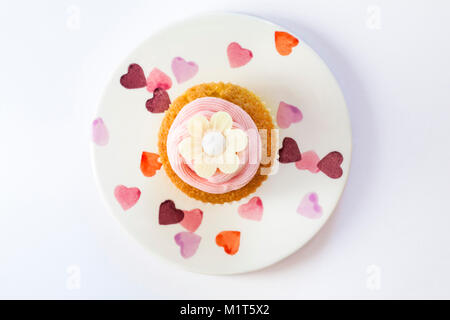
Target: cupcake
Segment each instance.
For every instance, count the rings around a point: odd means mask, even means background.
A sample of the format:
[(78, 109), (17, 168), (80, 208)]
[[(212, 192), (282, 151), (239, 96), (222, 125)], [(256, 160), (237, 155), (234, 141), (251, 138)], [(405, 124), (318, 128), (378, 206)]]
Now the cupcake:
[(189, 89), (182, 95), (175, 99), (166, 112), (160, 128), (158, 144), (160, 159), (167, 174), (175, 186), (190, 197), (205, 202), (219, 204), (238, 200), (251, 194), (266, 180), (274, 159), (276, 144), (272, 140), (274, 125), (268, 110), (257, 96), (245, 88), (228, 83), (209, 83), (197, 85)]

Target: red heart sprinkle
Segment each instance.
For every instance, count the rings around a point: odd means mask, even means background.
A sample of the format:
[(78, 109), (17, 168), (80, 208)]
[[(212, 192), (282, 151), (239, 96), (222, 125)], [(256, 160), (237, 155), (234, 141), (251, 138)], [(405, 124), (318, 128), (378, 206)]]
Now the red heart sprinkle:
[(301, 154), (298, 146), (295, 140), (289, 137), (285, 137), (283, 140), (282, 147), (279, 151), (279, 162), (282, 163), (288, 163), (295, 162), (301, 160)]
[(155, 153), (147, 152), (144, 151), (142, 154), (141, 159), (140, 169), (144, 176), (149, 177), (151, 177), (155, 175), (157, 170), (161, 169), (162, 163), (158, 162), (159, 155)]
[(171, 200), (166, 200), (160, 204), (159, 213), (159, 224), (162, 225), (167, 225), (174, 224), (178, 223), (183, 220), (184, 216), (184, 212), (182, 210), (178, 209), (175, 207), (175, 203)]
[(125, 74), (121, 76), (120, 81), (121, 85), (128, 89), (142, 88), (146, 86), (146, 80), (145, 75), (142, 68), (137, 64), (130, 64), (128, 68), (128, 72)]
[(336, 179), (341, 177), (343, 173), (343, 169), (339, 166), (341, 165), (343, 161), (343, 157), (341, 153), (337, 151), (333, 151), (328, 154), (318, 162), (317, 166), (319, 169), (321, 171), (331, 178)]
[(240, 244), (240, 239), (241, 233), (238, 231), (223, 231), (216, 235), (216, 244), (221, 247), (223, 247), (224, 250), (227, 254), (232, 255), (236, 254), (238, 252)]
[(162, 113), (168, 109), (170, 105), (171, 102), (168, 94), (165, 90), (160, 88), (156, 88), (153, 93), (153, 97), (151, 98), (146, 101), (146, 107), (149, 112), (156, 113)]
[(276, 49), (280, 55), (284, 56), (288, 55), (292, 52), (292, 48), (298, 45), (299, 41), (299, 40), (290, 34), (286, 32), (280, 31), (275, 31), (275, 41)]

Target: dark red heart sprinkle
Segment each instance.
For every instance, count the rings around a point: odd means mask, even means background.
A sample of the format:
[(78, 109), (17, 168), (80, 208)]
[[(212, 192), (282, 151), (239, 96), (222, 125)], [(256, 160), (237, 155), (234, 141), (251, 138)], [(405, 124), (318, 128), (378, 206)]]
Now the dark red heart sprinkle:
[(282, 147), (279, 151), (279, 162), (282, 163), (288, 163), (295, 162), (301, 160), (301, 154), (298, 146), (295, 140), (289, 137), (285, 137), (283, 140)]
[(128, 72), (125, 74), (121, 76), (120, 81), (121, 85), (128, 89), (142, 88), (146, 86), (146, 80), (145, 75), (142, 68), (137, 64), (130, 64), (128, 68)]
[(156, 113), (162, 113), (168, 109), (171, 103), (170, 98), (168, 94), (165, 90), (160, 88), (156, 88), (153, 92), (153, 97), (151, 98), (146, 101), (146, 107), (149, 112)]
[(328, 154), (318, 162), (317, 166), (321, 172), (322, 171), (325, 174), (331, 178), (336, 179), (341, 177), (343, 173), (343, 169), (339, 166), (341, 165), (343, 161), (343, 157), (341, 153), (337, 151), (333, 151)]
[(178, 209), (175, 207), (175, 203), (171, 200), (166, 200), (160, 204), (159, 213), (159, 224), (162, 225), (167, 225), (174, 224), (178, 223), (183, 220), (184, 216), (184, 212), (182, 210)]

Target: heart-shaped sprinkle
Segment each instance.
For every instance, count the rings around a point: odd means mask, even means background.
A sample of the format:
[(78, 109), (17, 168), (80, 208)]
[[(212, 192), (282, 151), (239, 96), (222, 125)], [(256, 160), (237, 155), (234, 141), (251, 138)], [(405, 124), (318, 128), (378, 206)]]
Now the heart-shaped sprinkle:
[(280, 55), (284, 56), (288, 55), (292, 52), (292, 48), (298, 45), (299, 41), (299, 40), (287, 32), (277, 31), (275, 33), (275, 43), (276, 49)]
[(98, 118), (93, 121), (92, 128), (92, 139), (94, 143), (100, 146), (104, 146), (108, 144), (109, 140), (109, 134), (105, 124), (102, 118)]
[(320, 159), (316, 153), (317, 152), (311, 151), (306, 151), (308, 152), (303, 152), (301, 155), (301, 160), (296, 162), (295, 165), (299, 170), (308, 170), (312, 173), (315, 173), (319, 172), (319, 167), (318, 169), (317, 165)]
[(292, 105), (288, 104), (284, 102), (280, 102), (279, 107), (277, 113), (277, 122), (279, 126), (279, 127), (284, 129), (289, 127), (292, 123), (296, 123), (301, 121), (303, 117), (302, 112), (296, 107)]
[(162, 113), (168, 109), (171, 103), (170, 98), (168, 94), (164, 89), (158, 88), (156, 89), (155, 89), (153, 93), (153, 97), (147, 100), (146, 103), (146, 107), (149, 112), (154, 113)]
[(177, 234), (176, 234), (174, 238), (176, 243), (180, 248), (180, 252), (182, 257), (185, 258), (189, 258), (193, 256), (196, 252), (199, 246), (201, 240), (200, 236), (194, 233), (190, 232), (181, 232)]
[(123, 209), (123, 210), (127, 210), (134, 206), (140, 198), (141, 192), (138, 188), (134, 187), (129, 188), (123, 185), (117, 185), (114, 191), (114, 195), (116, 199)]
[(195, 232), (198, 228), (200, 225), (202, 221), (203, 213), (200, 209), (192, 209), (194, 210), (187, 211), (183, 211), (184, 213), (184, 217), (182, 221), (180, 223), (184, 228), (191, 232)]
[(198, 66), (195, 62), (191, 61), (189, 62), (185, 61), (182, 57), (175, 57), (172, 61), (171, 65), (172, 69), (173, 72), (178, 83), (182, 83), (192, 78), (197, 74), (198, 70)]
[(140, 168), (143, 175), (147, 177), (151, 177), (155, 175), (157, 170), (161, 169), (162, 163), (158, 162), (159, 155), (155, 153), (147, 152), (143, 151), (141, 158)]
[(301, 215), (311, 219), (317, 219), (321, 217), (322, 215), (322, 209), (318, 202), (318, 195), (314, 192), (306, 194), (300, 203), (297, 209), (297, 212)]
[(282, 148), (279, 149), (279, 162), (282, 163), (288, 163), (295, 162), (301, 160), (301, 154), (298, 146), (295, 140), (289, 137), (285, 137), (283, 140), (282, 144)]
[(261, 221), (263, 213), (263, 205), (262, 201), (260, 197), (253, 197), (245, 204), (240, 205), (238, 208), (238, 214), (243, 218), (257, 221)]
[(247, 49), (242, 48), (237, 42), (233, 42), (228, 45), (227, 49), (227, 53), (229, 62), (231, 68), (235, 68), (240, 67), (245, 65), (252, 59), (253, 55), (251, 51)]
[(238, 231), (221, 231), (216, 237), (216, 244), (221, 247), (223, 247), (225, 252), (230, 255), (233, 255), (237, 253), (239, 249), (240, 243), (240, 237), (241, 233)]
[(321, 171), (331, 178), (336, 179), (341, 177), (343, 173), (343, 169), (339, 166), (341, 165), (343, 161), (343, 157), (341, 153), (337, 151), (333, 151), (328, 154), (318, 162), (317, 166), (319, 169)]
[(171, 200), (166, 200), (160, 204), (159, 213), (159, 224), (162, 225), (167, 225), (174, 224), (178, 223), (183, 220), (184, 216), (184, 212), (182, 210), (178, 209), (175, 207), (175, 203)]
[(137, 64), (130, 64), (128, 68), (128, 72), (125, 74), (121, 76), (120, 81), (121, 85), (126, 88), (129, 89), (141, 88), (145, 87), (147, 83), (146, 80), (145, 75), (142, 68)]
[(147, 78), (147, 89), (150, 93), (155, 91), (155, 89), (160, 88), (164, 90), (167, 90), (171, 88), (172, 84), (170, 77), (163, 72), (157, 68), (154, 68), (150, 73), (148, 77)]

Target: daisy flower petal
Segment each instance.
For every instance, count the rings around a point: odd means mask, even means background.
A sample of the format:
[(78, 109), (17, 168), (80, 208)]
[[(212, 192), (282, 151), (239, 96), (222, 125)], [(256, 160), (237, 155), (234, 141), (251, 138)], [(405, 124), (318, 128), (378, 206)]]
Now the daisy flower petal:
[(218, 166), (220, 171), (226, 174), (230, 174), (235, 172), (238, 169), (239, 165), (239, 157), (234, 153), (225, 153), (223, 156), (223, 161)]
[(205, 161), (199, 161), (194, 163), (194, 170), (198, 176), (202, 177), (203, 178), (208, 178), (214, 175), (217, 169), (217, 164), (211, 162)]
[(193, 137), (202, 137), (203, 134), (209, 126), (209, 121), (202, 115), (195, 115), (189, 120), (188, 125), (188, 130), (189, 134)]
[(211, 117), (210, 122), (210, 128), (215, 131), (223, 132), (226, 130), (231, 129), (233, 121), (231, 116), (227, 113), (223, 111), (218, 111), (220, 112), (217, 112)]
[(243, 130), (239, 129), (232, 129), (230, 130), (229, 130), (225, 133), (226, 139), (227, 150), (230, 149), (230, 151), (239, 152), (243, 150), (247, 147), (248, 142), (248, 138), (246, 133)]
[(180, 142), (178, 146), (178, 150), (182, 157), (187, 161), (191, 161), (193, 157), (192, 148), (192, 139), (191, 137), (187, 137)]

